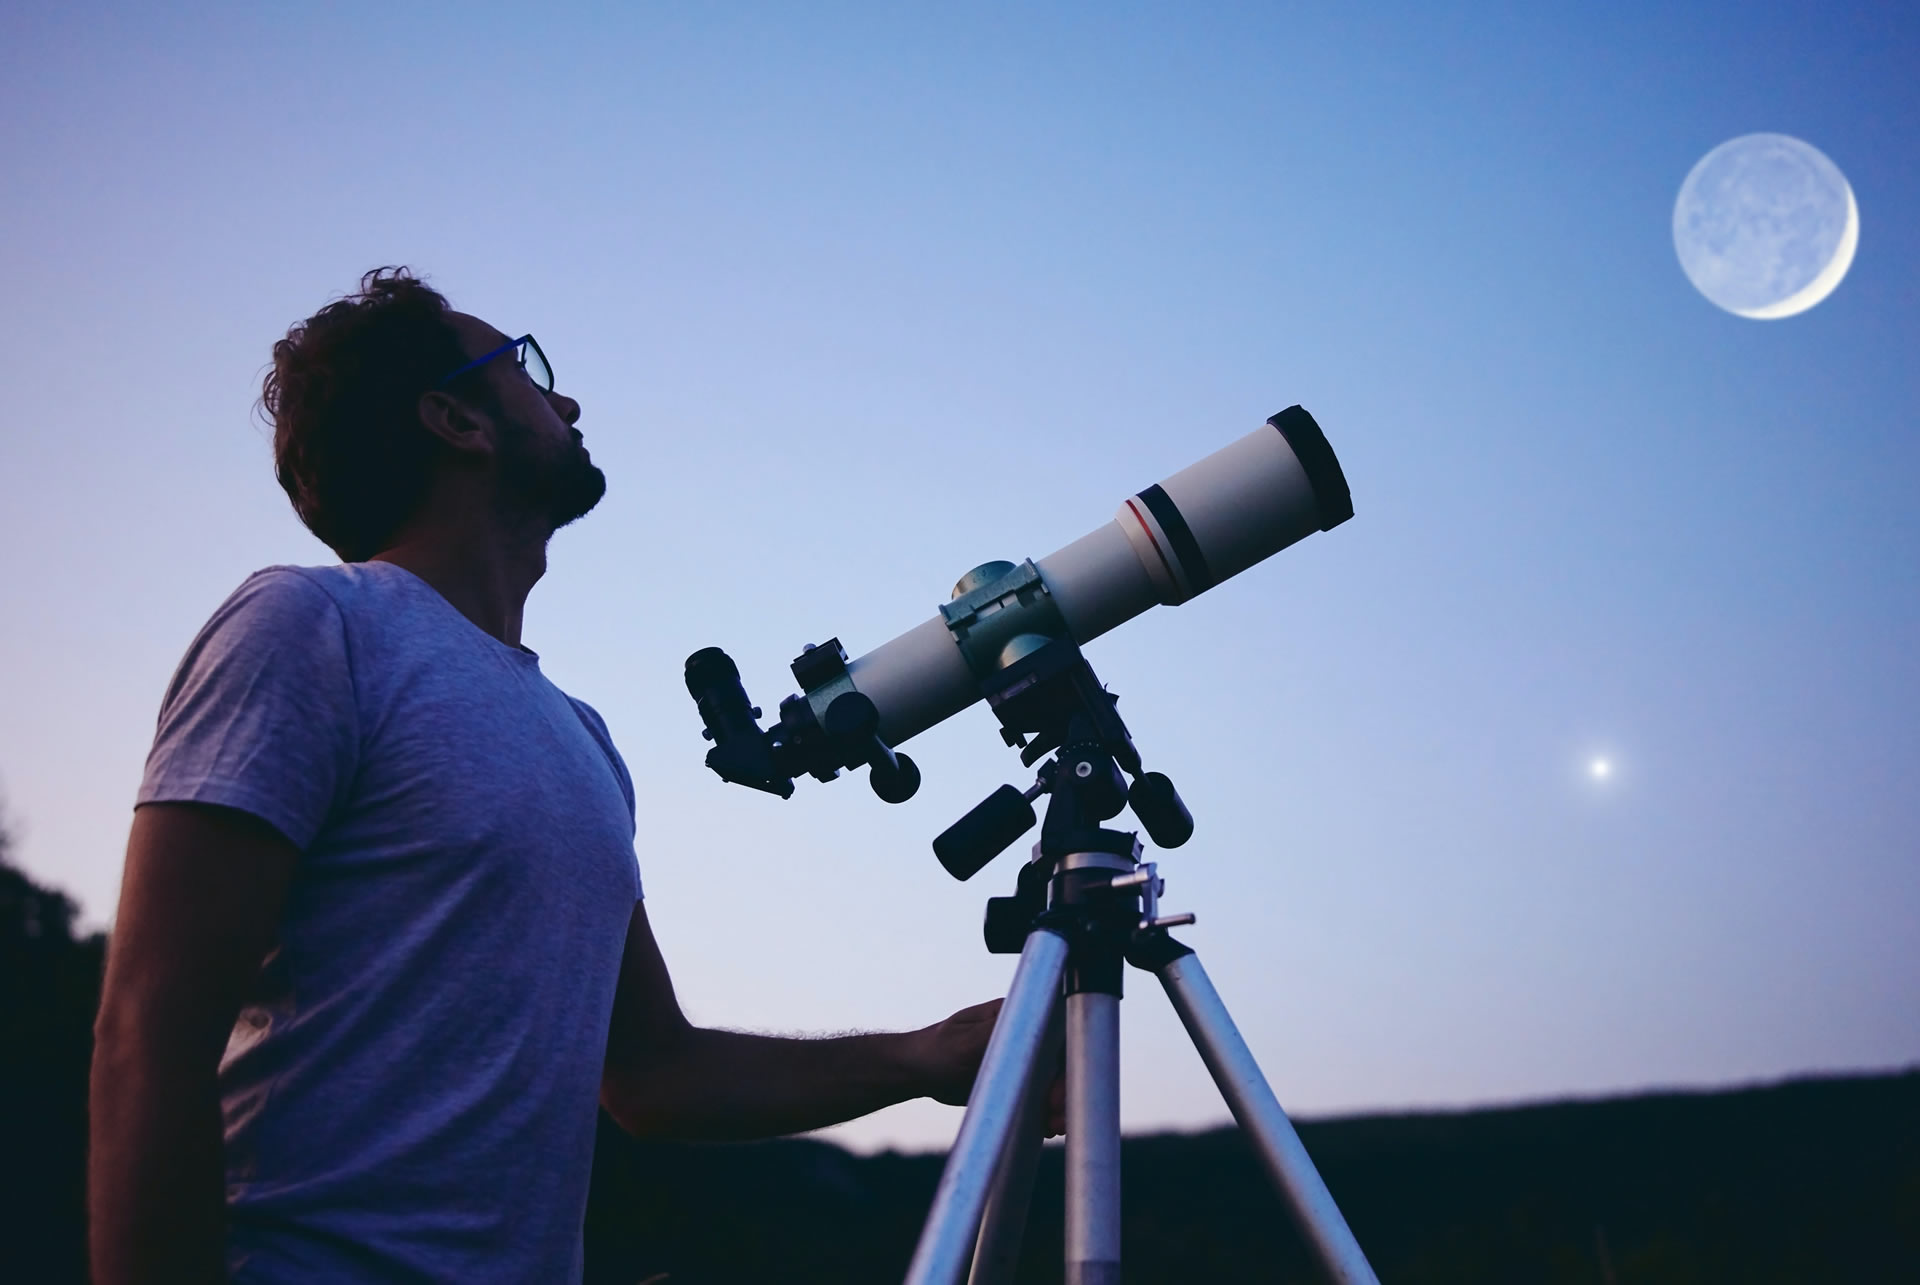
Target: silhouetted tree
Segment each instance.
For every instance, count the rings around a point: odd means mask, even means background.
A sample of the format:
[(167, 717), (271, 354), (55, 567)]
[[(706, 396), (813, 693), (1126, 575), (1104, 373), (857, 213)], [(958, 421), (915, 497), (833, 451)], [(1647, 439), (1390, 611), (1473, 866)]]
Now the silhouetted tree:
[(104, 955), (103, 935), (75, 936), (76, 907), (68, 896), (38, 886), (11, 863), (13, 834), (0, 815), (0, 1266), (0, 1276), (50, 1284), (85, 1281), (84, 1181), (87, 1077)]

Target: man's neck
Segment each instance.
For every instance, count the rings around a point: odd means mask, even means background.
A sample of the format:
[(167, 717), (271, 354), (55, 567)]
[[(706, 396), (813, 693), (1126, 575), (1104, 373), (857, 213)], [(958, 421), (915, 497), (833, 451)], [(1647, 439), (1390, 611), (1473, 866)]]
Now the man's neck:
[(510, 646), (520, 647), (525, 601), (546, 568), (546, 535), (534, 536), (531, 532), (515, 535), (496, 530), (466, 531), (432, 527), (404, 532), (393, 545), (370, 559), (395, 564), (422, 579), (479, 628)]

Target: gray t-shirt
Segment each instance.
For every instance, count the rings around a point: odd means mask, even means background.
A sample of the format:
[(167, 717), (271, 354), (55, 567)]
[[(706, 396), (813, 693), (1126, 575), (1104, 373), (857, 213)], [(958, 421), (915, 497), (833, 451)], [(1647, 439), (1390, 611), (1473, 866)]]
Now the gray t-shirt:
[(535, 656), (482, 632), (425, 582), (392, 564), (372, 563), (323, 568), (272, 567), (247, 579), (195, 639), (168, 691), (137, 802), (196, 801), (240, 809), (270, 822), (300, 850), (278, 940), (236, 1025), (219, 1072), (226, 1131), (230, 1268), (239, 1282), (378, 1281), (541, 1282), (577, 1279), (602, 1064), (626, 931), (641, 889), (634, 849), (634, 787), (599, 715), (546, 680)]

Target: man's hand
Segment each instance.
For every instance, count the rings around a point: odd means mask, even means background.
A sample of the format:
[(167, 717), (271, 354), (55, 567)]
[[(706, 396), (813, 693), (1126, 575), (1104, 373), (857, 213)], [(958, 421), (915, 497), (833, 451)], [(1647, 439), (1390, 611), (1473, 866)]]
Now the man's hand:
[[(910, 1034), (922, 1075), (926, 1077), (926, 1095), (948, 1105), (966, 1105), (1003, 1001), (996, 999), (962, 1009), (945, 1020)], [(1057, 1136), (1064, 1131), (1064, 1081), (1057, 1071), (1050, 1091), (1047, 1136)]]
[(960, 1010), (945, 1020), (912, 1033), (912, 1043), (918, 1071), (924, 1078), (926, 1096), (948, 1105), (965, 1106), (1003, 1001), (995, 999)]

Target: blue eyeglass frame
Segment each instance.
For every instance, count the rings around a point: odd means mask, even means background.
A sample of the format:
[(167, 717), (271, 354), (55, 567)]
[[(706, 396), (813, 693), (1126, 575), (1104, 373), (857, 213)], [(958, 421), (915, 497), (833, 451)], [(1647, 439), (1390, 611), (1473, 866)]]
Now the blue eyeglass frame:
[[(547, 381), (544, 385), (535, 379), (535, 385), (547, 393), (554, 390), (553, 368), (550, 361), (533, 336), (529, 333), (511, 341), (468, 363), (443, 377), (436, 387), (443, 387), (458, 377), (484, 365), (505, 353), (531, 347), (547, 374)], [(524, 371), (527, 366), (525, 356), (522, 352), (519, 357), (519, 364)]]

